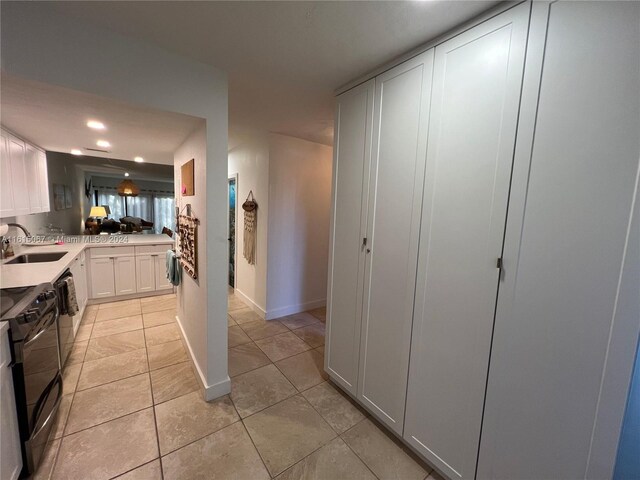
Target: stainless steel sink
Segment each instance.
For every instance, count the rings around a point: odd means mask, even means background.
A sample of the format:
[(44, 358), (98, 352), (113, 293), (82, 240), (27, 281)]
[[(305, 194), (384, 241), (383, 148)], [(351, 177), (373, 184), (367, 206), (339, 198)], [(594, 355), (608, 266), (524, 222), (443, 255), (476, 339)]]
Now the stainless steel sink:
[(53, 252), (49, 253), (40, 253), (24, 254), (17, 257), (5, 263), (7, 264), (22, 264), (35, 263), (50, 262), (54, 262), (61, 259), (68, 252)]

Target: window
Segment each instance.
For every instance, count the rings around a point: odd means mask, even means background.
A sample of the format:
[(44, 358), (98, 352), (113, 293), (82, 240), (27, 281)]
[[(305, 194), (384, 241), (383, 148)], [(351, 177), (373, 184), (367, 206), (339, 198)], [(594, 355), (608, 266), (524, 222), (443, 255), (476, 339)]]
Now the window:
[(120, 218), (125, 216), (125, 207), (123, 197), (119, 196), (115, 190), (98, 189), (97, 192), (97, 205), (105, 205), (109, 206), (110, 212), (110, 218), (118, 220)]
[(136, 197), (121, 197), (113, 188), (101, 188), (96, 189), (97, 195), (97, 205), (108, 205), (111, 211), (110, 218), (117, 221), (126, 216), (138, 217), (154, 223), (153, 233), (161, 233), (164, 226), (176, 231), (174, 205), (175, 207), (175, 199), (166, 193), (142, 193)]
[(153, 208), (154, 216), (153, 214), (154, 229), (157, 233), (161, 233), (163, 227), (165, 226), (174, 231), (176, 230), (175, 219), (175, 211), (174, 213), (175, 202), (174, 198), (169, 196), (154, 196), (153, 203)]

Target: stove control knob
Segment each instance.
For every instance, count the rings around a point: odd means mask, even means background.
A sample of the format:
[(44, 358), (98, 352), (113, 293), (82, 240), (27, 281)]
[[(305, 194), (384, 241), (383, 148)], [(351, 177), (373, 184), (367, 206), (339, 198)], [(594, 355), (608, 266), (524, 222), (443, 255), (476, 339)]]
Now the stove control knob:
[(46, 299), (52, 299), (56, 297), (55, 291), (51, 290), (50, 290), (46, 292), (45, 293)]

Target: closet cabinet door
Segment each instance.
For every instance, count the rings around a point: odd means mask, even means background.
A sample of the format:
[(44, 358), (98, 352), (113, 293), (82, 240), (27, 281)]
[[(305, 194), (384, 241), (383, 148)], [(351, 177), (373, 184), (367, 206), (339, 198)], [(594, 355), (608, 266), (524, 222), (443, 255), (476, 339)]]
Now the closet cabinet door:
[[(527, 65), (530, 53), (538, 62), (525, 76), (521, 125), (526, 124), (529, 130), (519, 135), (516, 162), (524, 163), (518, 189), (512, 188), (505, 248), (505, 276), (498, 301), (477, 478), (486, 479), (541, 478), (579, 478), (583, 479), (628, 478), (613, 469), (640, 327), (640, 194), (638, 183), (640, 148), (640, 55), (640, 2), (584, 2), (560, 1), (549, 4), (534, 2)], [(636, 457), (640, 454), (640, 443), (635, 445)]]
[(433, 58), (432, 49), (400, 65), (376, 78), (373, 146), (369, 206), (367, 258), (365, 277), (365, 298), (361, 342), (360, 375), (358, 397), (383, 422), (396, 432), (402, 434), (411, 332), (425, 159)]
[(418, 274), (404, 438), (450, 478), (474, 478), (476, 464), (499, 275), (497, 259), (501, 256), (523, 69), (529, 10), (529, 4), (522, 4), (467, 31), (435, 48), (433, 99), (429, 134)]
[(343, 94), (338, 98), (336, 111), (334, 151), (332, 221), (331, 228), (329, 268), (325, 368), (334, 380), (350, 393), (356, 396), (358, 370), (365, 251), (362, 245), (366, 232), (366, 220), (372, 120), (373, 110), (374, 79)]

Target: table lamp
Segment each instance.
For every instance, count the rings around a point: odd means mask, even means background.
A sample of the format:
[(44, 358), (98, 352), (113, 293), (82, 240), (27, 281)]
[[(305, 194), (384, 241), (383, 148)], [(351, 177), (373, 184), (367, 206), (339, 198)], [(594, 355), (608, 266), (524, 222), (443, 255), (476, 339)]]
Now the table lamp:
[(94, 217), (96, 220), (98, 224), (100, 224), (102, 218), (107, 217), (107, 212), (104, 206), (93, 206), (91, 209), (90, 213), (90, 217)]

